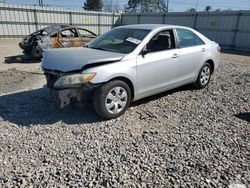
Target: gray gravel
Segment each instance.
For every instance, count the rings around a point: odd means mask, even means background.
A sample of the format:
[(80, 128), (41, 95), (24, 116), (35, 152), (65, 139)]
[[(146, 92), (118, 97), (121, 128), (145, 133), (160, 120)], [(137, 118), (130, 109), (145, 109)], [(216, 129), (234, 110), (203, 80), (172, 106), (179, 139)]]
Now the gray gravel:
[(201, 90), (194, 90), (191, 86), (187, 86), (133, 103), (124, 115), (114, 120), (104, 121), (93, 113), (93, 109), (86, 105), (73, 104), (65, 109), (60, 110), (48, 93), (47, 88), (39, 88), (0, 96), (0, 187), (130, 187), (230, 187), (240, 186), (245, 187), (250, 186), (250, 67), (250, 63), (235, 63), (223, 62), (219, 70), (214, 77), (208, 88)]

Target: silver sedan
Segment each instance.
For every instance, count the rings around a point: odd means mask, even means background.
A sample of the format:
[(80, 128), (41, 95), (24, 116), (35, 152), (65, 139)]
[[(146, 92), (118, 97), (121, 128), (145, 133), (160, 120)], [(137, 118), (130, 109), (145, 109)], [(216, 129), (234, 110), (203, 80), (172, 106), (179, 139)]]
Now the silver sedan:
[(86, 99), (92, 99), (94, 108), (98, 114), (106, 119), (115, 118), (123, 114), (130, 104), (130, 102), (187, 84), (192, 83), (198, 88), (203, 88), (207, 86), (212, 75), (218, 67), (220, 59), (220, 46), (215, 42), (210, 40), (200, 33), (191, 28), (171, 25), (142, 24), (140, 25), (131, 25), (118, 27), (107, 32), (93, 40), (87, 45), (83, 47), (67, 49), (54, 49), (45, 51), (42, 66), (47, 79), (47, 85), (56, 96), (61, 100), (61, 108), (70, 103), (71, 99), (75, 98), (79, 101)]

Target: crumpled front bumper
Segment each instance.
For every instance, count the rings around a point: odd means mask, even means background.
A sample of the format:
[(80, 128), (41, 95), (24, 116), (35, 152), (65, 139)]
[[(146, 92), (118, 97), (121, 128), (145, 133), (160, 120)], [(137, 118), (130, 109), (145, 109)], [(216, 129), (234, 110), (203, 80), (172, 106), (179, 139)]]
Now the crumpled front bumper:
[(92, 96), (93, 93), (95, 89), (101, 86), (103, 84), (86, 84), (88, 85), (83, 85), (78, 87), (77, 89), (76, 87), (70, 88), (57, 90), (55, 89), (50, 89), (51, 94), (58, 100), (60, 104), (60, 108), (63, 108), (69, 104), (73, 100), (71, 99), (76, 99), (76, 101), (80, 102), (89, 100)]
[(75, 98), (78, 101), (82, 101), (82, 93), (79, 89), (75, 89), (75, 88), (73, 89), (56, 90), (51, 90), (51, 92), (55, 98), (59, 100), (60, 104), (60, 108), (63, 108), (70, 103), (71, 99)]
[(69, 86), (66, 88), (64, 88), (58, 89), (54, 87), (55, 82), (62, 76), (62, 73), (60, 73), (45, 71), (45, 74), (47, 82), (47, 86), (50, 90), (51, 94), (58, 100), (59, 100), (60, 106), (60, 108), (63, 108), (71, 102), (71, 99), (75, 99), (80, 102), (80, 101), (84, 101), (84, 100), (89, 98), (91, 94), (94, 90), (102, 85), (103, 84), (98, 84), (86, 83), (79, 85), (75, 85)]
[(32, 50), (32, 46), (24, 42), (20, 42), (19, 45), (20, 48), (27, 51)]

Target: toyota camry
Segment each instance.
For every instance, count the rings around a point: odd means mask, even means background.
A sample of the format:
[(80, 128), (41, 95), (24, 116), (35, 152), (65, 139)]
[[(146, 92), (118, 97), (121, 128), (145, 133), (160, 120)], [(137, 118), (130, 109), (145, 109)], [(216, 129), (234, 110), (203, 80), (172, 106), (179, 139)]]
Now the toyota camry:
[(123, 114), (129, 106), (131, 102), (152, 95), (184, 85), (192, 83), (198, 88), (203, 88), (207, 86), (213, 73), (217, 70), (220, 59), (220, 46), (195, 30), (187, 27), (171, 25), (145, 24), (131, 25), (117, 27), (99, 36), (83, 47), (64, 49), (53, 49), (45, 51), (42, 65), (47, 81), (47, 86), (59, 100), (62, 107), (70, 103), (73, 98), (81, 101), (91, 98), (95, 111), (101, 116), (106, 119), (110, 119), (115, 118)]

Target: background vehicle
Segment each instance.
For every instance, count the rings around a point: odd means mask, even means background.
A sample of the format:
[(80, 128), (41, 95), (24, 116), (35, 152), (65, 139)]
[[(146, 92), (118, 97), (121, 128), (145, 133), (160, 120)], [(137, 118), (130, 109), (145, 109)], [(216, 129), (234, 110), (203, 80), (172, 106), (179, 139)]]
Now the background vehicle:
[(203, 88), (207, 86), (210, 80), (212, 73), (218, 68), (220, 57), (220, 48), (218, 44), (210, 40), (198, 32), (192, 29), (187, 27), (168, 25), (159, 25), (143, 24), (139, 25), (122, 26), (111, 30), (91, 41), (86, 47), (64, 50), (49, 50), (45, 52), (42, 67), (46, 75), (48, 87), (56, 94), (61, 101), (62, 107), (70, 102), (70, 98), (77, 98), (80, 102), (86, 92), (92, 90), (94, 108), (99, 115), (107, 119), (115, 118), (123, 114), (128, 107), (130, 102), (193, 82), (197, 88)]
[(96, 37), (97, 35), (89, 30), (70, 25), (52, 25), (50, 26), (35, 32), (24, 38), (19, 44), (20, 47), (24, 50), (23, 52), (27, 55), (31, 56), (34, 58), (40, 59), (42, 56), (42, 54), (45, 49), (56, 48), (77, 47), (84, 45)]

